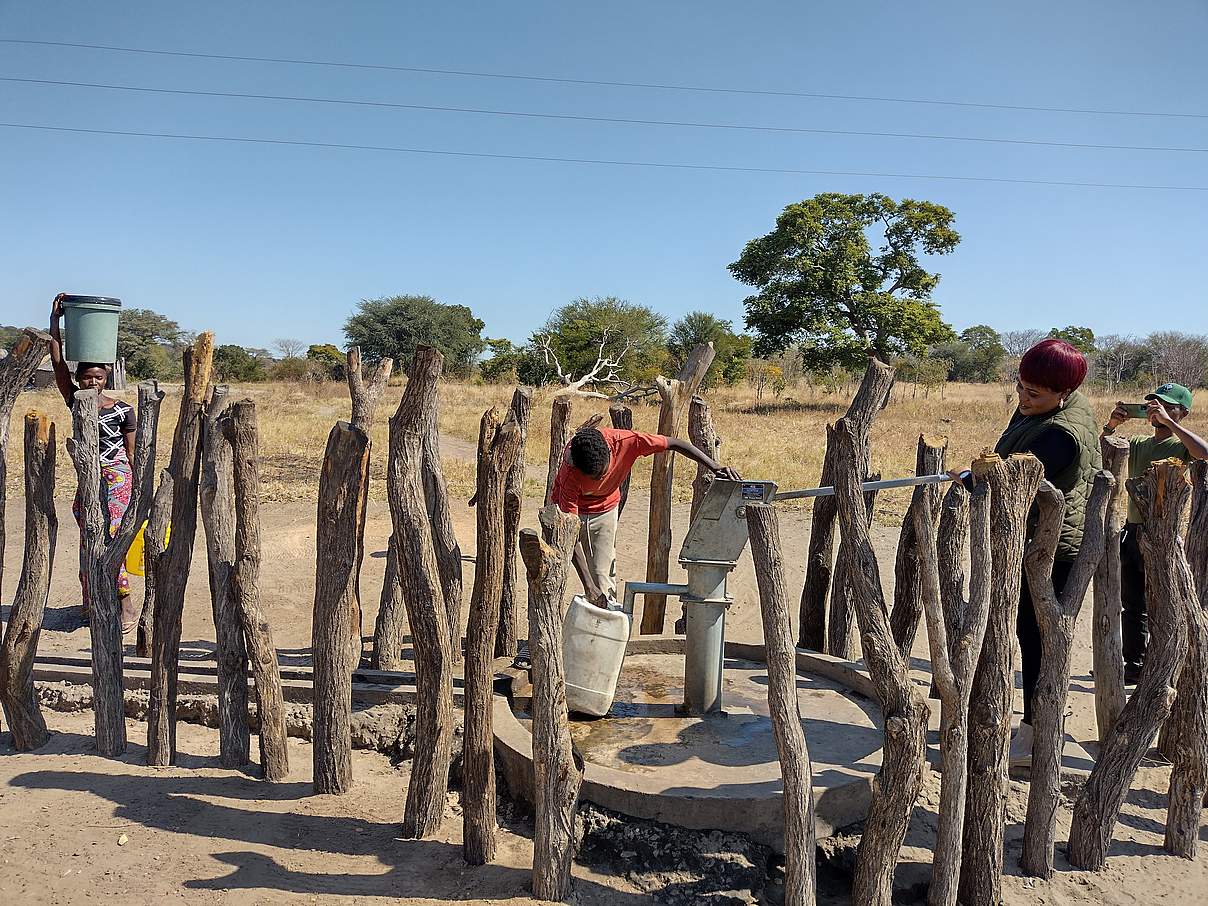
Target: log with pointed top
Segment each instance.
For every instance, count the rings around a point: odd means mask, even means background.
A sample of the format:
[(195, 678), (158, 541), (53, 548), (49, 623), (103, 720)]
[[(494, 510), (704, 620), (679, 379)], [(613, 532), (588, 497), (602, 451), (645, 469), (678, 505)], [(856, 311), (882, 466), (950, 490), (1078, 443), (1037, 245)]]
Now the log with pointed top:
[(1099, 439), (1104, 468), (1112, 473), (1116, 482), (1109, 497), (1107, 531), (1108, 543), (1094, 576), (1092, 623), (1092, 664), (1094, 675), (1096, 720), (1099, 741), (1104, 739), (1126, 703), (1122, 632), (1121, 570), (1119, 537), (1123, 526), (1122, 508), (1117, 504), (1124, 486), (1124, 475), (1130, 447), (1126, 439), (1105, 435)]
[(520, 446), (506, 477), (504, 496), (504, 550), (502, 587), (499, 625), (495, 648), (495, 657), (511, 657), (517, 653), (521, 607), (517, 578), (518, 548), (518, 534), (524, 496), (524, 484), (526, 472), (526, 448), (532, 401), (532, 388), (522, 386), (515, 388), (509, 409), (510, 417), (516, 424), (520, 433)]

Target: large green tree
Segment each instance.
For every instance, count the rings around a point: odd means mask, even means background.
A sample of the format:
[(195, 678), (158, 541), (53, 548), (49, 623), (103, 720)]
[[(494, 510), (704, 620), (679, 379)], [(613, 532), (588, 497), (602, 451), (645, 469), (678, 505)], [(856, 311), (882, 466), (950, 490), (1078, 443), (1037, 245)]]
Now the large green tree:
[(264, 361), (245, 347), (235, 344), (225, 344), (215, 347), (213, 358), (214, 369), (219, 380), (235, 382), (257, 382), (266, 380), (268, 376)]
[[(651, 380), (664, 366), (667, 353), (667, 323), (663, 317), (648, 307), (612, 297), (579, 298), (555, 310), (543, 326), (529, 339), (533, 354), (527, 366), (522, 366), (520, 378), (529, 382), (544, 383), (555, 380), (554, 357), (565, 375), (577, 378), (591, 371), (601, 357), (619, 362), (616, 372), (622, 380), (635, 383)], [(546, 345), (549, 351), (548, 362), (544, 350)]]
[(441, 303), (427, 295), (401, 295), (362, 301), (353, 315), (346, 321), (344, 330), (349, 345), (360, 345), (365, 361), (376, 362), (391, 356), (404, 371), (408, 366), (417, 345), (431, 345), (444, 355), (446, 372), (459, 375), (469, 374), (486, 344), (481, 334), (485, 324), (466, 306)]
[(677, 372), (697, 345), (712, 341), (715, 351), (715, 356), (703, 382), (706, 388), (720, 382), (731, 386), (745, 377), (753, 343), (749, 336), (735, 333), (730, 322), (704, 311), (692, 311), (679, 318), (672, 326), (668, 336), (667, 349), (670, 357), (669, 371)]
[(1072, 345), (1081, 352), (1085, 354), (1092, 354), (1096, 348), (1096, 338), (1092, 329), (1084, 326), (1070, 325), (1064, 328), (1052, 328), (1049, 332), (1048, 336), (1055, 339), (1062, 340)]
[(192, 341), (193, 335), (181, 329), (178, 323), (164, 315), (149, 309), (132, 308), (122, 310), (119, 319), (117, 338), (117, 355), (125, 359), (128, 372), (131, 376), (143, 379), (178, 379), (183, 374), (182, 357), (184, 347)]
[(947, 377), (951, 381), (975, 383), (988, 383), (998, 381), (1001, 375), (1001, 367), (1006, 354), (999, 335), (994, 329), (986, 325), (976, 325), (962, 331), (958, 339), (933, 346), (929, 355), (935, 358), (948, 361), (950, 365)]
[(870, 353), (887, 362), (900, 355), (923, 355), (929, 345), (950, 340), (953, 334), (930, 297), (941, 276), (924, 268), (920, 256), (949, 254), (961, 240), (952, 226), (954, 215), (948, 208), (931, 202), (906, 199), (899, 202), (880, 194), (860, 195), (825, 193), (784, 208), (771, 232), (749, 242), (729, 270), (735, 278), (759, 290), (745, 300), (747, 326), (756, 333), (755, 353), (767, 356), (799, 343), (807, 365), (818, 368), (836, 364), (856, 366)]

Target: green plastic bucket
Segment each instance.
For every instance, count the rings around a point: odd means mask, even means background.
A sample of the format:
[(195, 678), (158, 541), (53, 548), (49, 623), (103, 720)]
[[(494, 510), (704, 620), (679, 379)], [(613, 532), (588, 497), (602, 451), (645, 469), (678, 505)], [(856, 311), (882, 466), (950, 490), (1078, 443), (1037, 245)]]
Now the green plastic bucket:
[(71, 361), (110, 364), (115, 362), (117, 357), (117, 335), (121, 304), (121, 299), (107, 297), (68, 295), (63, 298), (63, 306), (65, 317), (65, 358)]

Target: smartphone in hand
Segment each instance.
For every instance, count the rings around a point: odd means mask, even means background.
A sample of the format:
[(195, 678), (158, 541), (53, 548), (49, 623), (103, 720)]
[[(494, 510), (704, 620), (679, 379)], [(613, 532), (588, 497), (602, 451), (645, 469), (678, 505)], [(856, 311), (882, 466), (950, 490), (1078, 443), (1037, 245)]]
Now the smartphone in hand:
[(1138, 403), (1122, 403), (1122, 407), (1129, 418), (1144, 419), (1148, 417), (1148, 404), (1144, 402)]

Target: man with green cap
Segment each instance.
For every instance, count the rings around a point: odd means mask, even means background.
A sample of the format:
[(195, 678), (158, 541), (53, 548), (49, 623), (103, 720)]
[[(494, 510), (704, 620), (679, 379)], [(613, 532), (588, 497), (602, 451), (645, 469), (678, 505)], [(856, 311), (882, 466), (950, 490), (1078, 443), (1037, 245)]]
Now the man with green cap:
[[(1153, 463), (1171, 458), (1188, 462), (1194, 459), (1208, 459), (1208, 442), (1181, 425), (1191, 409), (1193, 395), (1187, 387), (1167, 382), (1145, 397), (1148, 408), (1148, 421), (1153, 427), (1153, 435), (1133, 437), (1130, 443), (1128, 474), (1130, 478), (1144, 475)], [(1139, 541), (1143, 516), (1130, 498), (1126, 524), (1121, 536), (1121, 577), (1123, 649), (1126, 683), (1136, 683), (1144, 663), (1149, 634), (1145, 592), (1144, 562)], [(1113, 434), (1118, 426), (1130, 418), (1123, 403), (1119, 403), (1104, 428), (1103, 434)]]

